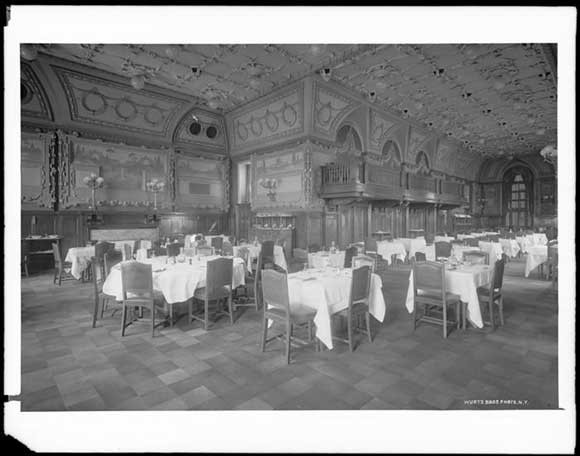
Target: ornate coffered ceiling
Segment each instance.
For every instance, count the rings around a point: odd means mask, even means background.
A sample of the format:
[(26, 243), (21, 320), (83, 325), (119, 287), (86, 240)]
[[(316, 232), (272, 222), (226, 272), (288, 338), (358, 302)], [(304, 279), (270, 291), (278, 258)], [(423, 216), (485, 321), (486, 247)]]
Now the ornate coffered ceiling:
[(306, 75), (317, 73), (324, 68), (330, 69), (330, 79), (357, 91), (373, 103), (449, 138), (460, 141), (467, 149), (487, 155), (519, 155), (539, 150), (548, 143), (555, 143), (557, 123), (557, 96), (555, 66), (545, 44), (385, 44), (381, 45), (341, 44), (318, 45), (308, 44), (283, 45), (279, 44), (226, 45), (52, 44), (39, 46), (41, 52), (128, 77), (143, 75), (147, 84), (170, 89), (186, 94), (215, 111), (228, 112)]

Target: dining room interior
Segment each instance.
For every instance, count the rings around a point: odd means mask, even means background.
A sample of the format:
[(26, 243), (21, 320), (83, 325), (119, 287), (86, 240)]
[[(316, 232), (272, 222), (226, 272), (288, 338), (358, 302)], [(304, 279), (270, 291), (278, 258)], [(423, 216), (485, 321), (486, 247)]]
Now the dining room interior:
[(549, 43), (401, 44), (143, 44), (23, 43), (20, 48), (21, 155), (21, 406), (23, 411), (198, 410), (391, 410), (558, 409), (558, 189), (557, 46)]

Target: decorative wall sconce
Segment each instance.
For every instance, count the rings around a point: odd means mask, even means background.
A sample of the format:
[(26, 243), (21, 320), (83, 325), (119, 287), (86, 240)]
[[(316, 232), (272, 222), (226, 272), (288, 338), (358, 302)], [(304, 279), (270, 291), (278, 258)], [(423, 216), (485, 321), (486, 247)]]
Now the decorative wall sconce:
[(267, 195), (271, 202), (272, 201), (276, 201), (276, 191), (278, 183), (277, 179), (271, 178), (263, 178), (258, 181), (259, 185), (260, 185), (267, 190)]
[(146, 189), (148, 192), (152, 192), (154, 196), (154, 209), (156, 212), (157, 208), (157, 194), (160, 192), (164, 191), (165, 186), (165, 182), (159, 179), (155, 178), (150, 181), (146, 183)]
[(89, 176), (85, 176), (83, 180), (84, 184), (91, 189), (91, 195), (90, 204), (89, 208), (93, 211), (91, 215), (87, 221), (91, 223), (98, 223), (102, 222), (102, 218), (97, 215), (96, 189), (103, 187), (104, 183), (104, 179), (92, 172)]
[(556, 167), (557, 159), (557, 150), (555, 146), (550, 144), (544, 147), (540, 152), (540, 154), (544, 160), (545, 161), (551, 164), (555, 167)]

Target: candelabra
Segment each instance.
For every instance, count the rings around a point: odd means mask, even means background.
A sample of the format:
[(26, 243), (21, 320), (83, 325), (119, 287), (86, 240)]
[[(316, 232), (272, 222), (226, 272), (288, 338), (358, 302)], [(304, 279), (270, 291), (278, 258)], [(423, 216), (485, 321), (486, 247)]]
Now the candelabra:
[(146, 222), (157, 222), (158, 218), (156, 213), (157, 209), (157, 194), (164, 191), (165, 186), (165, 182), (161, 180), (157, 179), (153, 179), (146, 183), (146, 187), (147, 191), (152, 192), (154, 197), (154, 211), (155, 211), (153, 215), (146, 215)]
[(258, 182), (261, 186), (267, 190), (267, 195), (271, 202), (276, 200), (276, 191), (278, 183), (277, 179), (271, 178), (263, 178), (258, 181)]
[(89, 208), (93, 211), (88, 221), (94, 223), (101, 221), (97, 214), (96, 190), (103, 187), (104, 183), (104, 179), (92, 172), (89, 176), (84, 177), (83, 181), (85, 185), (91, 189), (91, 196)]

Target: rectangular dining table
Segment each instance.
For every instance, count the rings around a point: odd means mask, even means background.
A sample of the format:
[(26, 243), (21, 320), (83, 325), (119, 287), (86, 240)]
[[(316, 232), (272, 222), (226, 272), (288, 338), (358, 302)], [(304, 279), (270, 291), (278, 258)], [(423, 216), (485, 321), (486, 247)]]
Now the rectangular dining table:
[(406, 251), (409, 258), (414, 256), (416, 252), (425, 252), (426, 245), (426, 241), (424, 237), (418, 237), (416, 238), (396, 238), (395, 241), (400, 243), (404, 246)]
[[(184, 302), (193, 297), (196, 289), (205, 286), (207, 271), (207, 262), (217, 258), (224, 258), (217, 256), (195, 257), (182, 262), (168, 260), (168, 256), (159, 256), (141, 260), (141, 263), (152, 265), (153, 285), (154, 290), (160, 291), (168, 304)], [(119, 263), (112, 268), (103, 285), (103, 293), (113, 297), (120, 302), (123, 298), (122, 293), (121, 270)], [(232, 280), (233, 289), (245, 284), (244, 261), (240, 258), (234, 258)]]
[[(454, 269), (446, 269), (445, 274), (446, 288), (448, 292), (459, 295), (462, 302), (466, 304), (467, 313), (466, 317), (476, 328), (483, 328), (483, 321), (477, 291), (477, 287), (488, 286), (491, 281), (493, 273), (493, 267), (488, 265), (462, 265)], [(411, 271), (409, 278), (409, 282), (406, 301), (406, 306), (409, 313), (412, 313), (414, 309), (414, 282), (413, 271)]]
[[(316, 310), (314, 321), (316, 328), (316, 337), (329, 349), (333, 348), (331, 316), (336, 313), (348, 307), (352, 277), (352, 269), (326, 268), (324, 269), (311, 269), (291, 274), (288, 274), (288, 286), (290, 306), (295, 307), (306, 306)], [(386, 305), (382, 291), (382, 280), (377, 274), (371, 274), (371, 280), (369, 306), (369, 313), (380, 322), (384, 320), (386, 312)]]
[(524, 275), (527, 278), (534, 269), (548, 261), (548, 245), (537, 245), (535, 246), (529, 246), (527, 250), (526, 260), (525, 264)]

